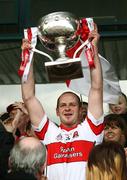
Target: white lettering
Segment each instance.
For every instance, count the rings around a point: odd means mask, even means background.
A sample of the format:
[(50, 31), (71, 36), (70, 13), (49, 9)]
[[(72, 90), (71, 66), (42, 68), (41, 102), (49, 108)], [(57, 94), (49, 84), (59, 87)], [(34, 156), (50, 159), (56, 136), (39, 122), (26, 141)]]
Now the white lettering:
[(61, 152), (64, 153), (71, 152), (75, 151), (75, 148), (73, 147), (69, 148), (65, 148), (61, 146), (60, 149)]
[(55, 153), (54, 155), (54, 159), (67, 158), (78, 157), (82, 157), (83, 156), (82, 152), (78, 152), (76, 153), (65, 154), (61, 154)]

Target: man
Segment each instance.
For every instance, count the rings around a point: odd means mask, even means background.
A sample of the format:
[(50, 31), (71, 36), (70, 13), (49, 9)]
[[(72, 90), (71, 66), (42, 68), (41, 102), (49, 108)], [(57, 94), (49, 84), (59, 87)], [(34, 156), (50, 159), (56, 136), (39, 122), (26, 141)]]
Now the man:
[(8, 159), (10, 151), (13, 146), (15, 142), (15, 138), (17, 137), (17, 129), (27, 123), (28, 115), (25, 114), (21, 105), (22, 104), (20, 101), (19, 103), (15, 103), (8, 106), (7, 109), (8, 115), (7, 112), (5, 116), (1, 117), (3, 118), (2, 121), (0, 121), (0, 155), (0, 179), (4, 179), (3, 178), (6, 174), (8, 170)]
[[(71, 92), (65, 92), (58, 98), (56, 112), (60, 119), (61, 123), (60, 127), (58, 127), (52, 122), (48, 119), (44, 110), (40, 102), (35, 96), (35, 87), (33, 75), (33, 63), (31, 66), (27, 82), (22, 83), (22, 96), (25, 104), (28, 110), (32, 124), (34, 127), (37, 135), (43, 142), (46, 145), (48, 154), (47, 163), (47, 176), (49, 180), (84, 180), (85, 178), (85, 168), (89, 153), (94, 144), (102, 142), (103, 135), (102, 131), (103, 131), (103, 87), (102, 71), (98, 55), (98, 49), (97, 45), (99, 40), (99, 35), (97, 31), (97, 27), (95, 25), (95, 30), (89, 33), (89, 37), (94, 49), (94, 58), (95, 68), (90, 68), (91, 80), (91, 88), (89, 93), (88, 102), (88, 113), (86, 119), (83, 123), (79, 124), (79, 118), (82, 111), (79, 97), (75, 94)], [(23, 39), (22, 49), (31, 48), (29, 40)]]
[(44, 145), (38, 139), (34, 137), (25, 137), (16, 142), (12, 149), (10, 153), (9, 162), (11, 172), (7, 174), (4, 178), (6, 180), (12, 180), (10, 179), (17, 180), (23, 179), (30, 180), (36, 180), (37, 178), (40, 180), (42, 180), (42, 177), (45, 165), (46, 157), (46, 149)]

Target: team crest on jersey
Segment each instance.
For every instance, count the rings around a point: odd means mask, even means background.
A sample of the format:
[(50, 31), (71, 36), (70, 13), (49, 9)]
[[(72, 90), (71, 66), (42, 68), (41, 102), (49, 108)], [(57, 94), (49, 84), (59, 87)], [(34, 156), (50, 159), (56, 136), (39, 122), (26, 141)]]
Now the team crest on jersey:
[(71, 139), (69, 134), (65, 134), (65, 140), (69, 141)]
[(60, 134), (56, 137), (57, 141), (62, 140), (62, 135)]
[(75, 138), (79, 137), (78, 131), (75, 131), (73, 134), (73, 138)]

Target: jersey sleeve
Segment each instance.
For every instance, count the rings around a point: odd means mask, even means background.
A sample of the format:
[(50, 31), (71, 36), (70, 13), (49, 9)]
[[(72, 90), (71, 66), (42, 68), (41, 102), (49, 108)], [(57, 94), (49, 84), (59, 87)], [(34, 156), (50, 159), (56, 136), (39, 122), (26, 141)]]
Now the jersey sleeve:
[(42, 140), (44, 144), (50, 143), (52, 140), (53, 136), (57, 133), (58, 129), (57, 125), (53, 122), (49, 120), (49, 119), (46, 114), (45, 114), (40, 123), (38, 127), (36, 127), (32, 125), (33, 128), (37, 137), (41, 140)]
[(85, 122), (87, 125), (87, 130), (88, 128), (91, 135), (92, 135), (96, 145), (97, 144), (98, 144), (102, 142), (103, 141), (104, 131), (104, 116), (102, 115), (99, 119), (95, 119), (92, 114), (88, 111), (88, 112), (87, 116), (85, 120), (87, 122)]
[(103, 124), (104, 120), (104, 116), (102, 115), (99, 119), (95, 119), (92, 114), (88, 111), (88, 115), (87, 115), (86, 119), (90, 127), (94, 134), (98, 135), (99, 134), (104, 130), (104, 122)]

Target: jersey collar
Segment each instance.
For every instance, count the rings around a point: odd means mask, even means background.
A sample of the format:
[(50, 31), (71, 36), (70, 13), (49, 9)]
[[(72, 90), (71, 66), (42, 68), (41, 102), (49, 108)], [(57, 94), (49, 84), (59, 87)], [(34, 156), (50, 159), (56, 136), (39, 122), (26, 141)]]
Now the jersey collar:
[(62, 124), (60, 124), (60, 128), (66, 130), (66, 131), (70, 131), (74, 129), (79, 125), (77, 123), (74, 127), (70, 128), (69, 128)]

